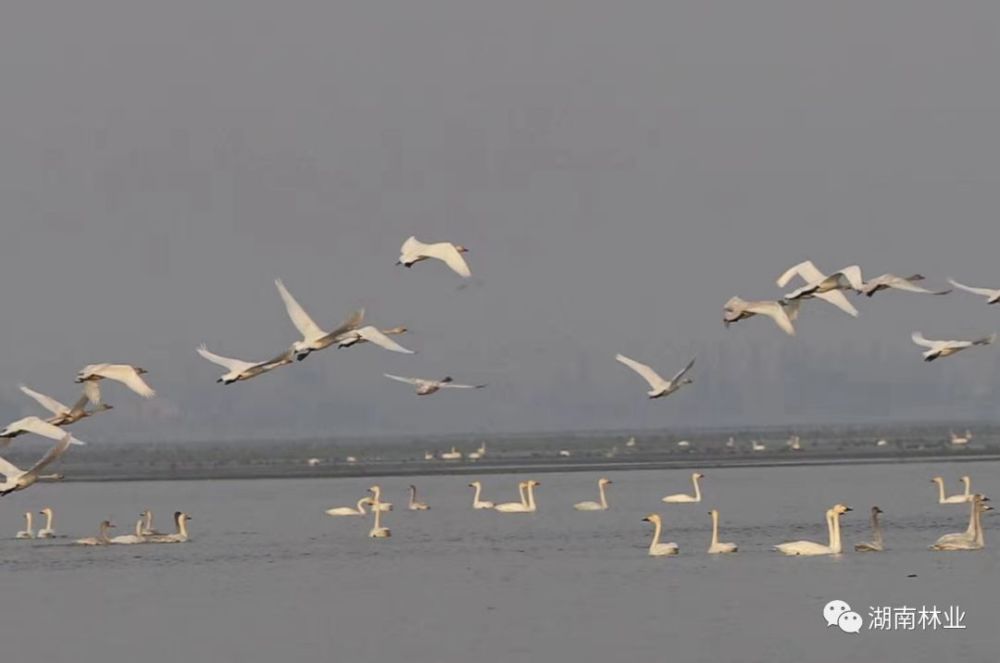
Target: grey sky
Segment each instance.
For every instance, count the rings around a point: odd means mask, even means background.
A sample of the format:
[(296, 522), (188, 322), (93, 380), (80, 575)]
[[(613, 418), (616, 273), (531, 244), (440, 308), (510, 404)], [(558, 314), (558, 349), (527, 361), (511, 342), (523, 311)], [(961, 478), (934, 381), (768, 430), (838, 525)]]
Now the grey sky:
[[(412, 433), (994, 416), (1000, 361), (996, 347), (924, 366), (908, 334), (955, 336), (1000, 330), (999, 313), (970, 295), (929, 298), (891, 292), (861, 303), (857, 321), (820, 302), (804, 310), (797, 339), (788, 339), (764, 319), (722, 328), (721, 307), (729, 296), (774, 297), (774, 277), (807, 256), (829, 271), (857, 261), (869, 275), (890, 271), (999, 287), (1000, 95), (996, 82), (1000, 6), (901, 0), (874, 3), (733, 2), (611, 3), (588, 0), (276, 3), (255, 1), (19, 3), (0, 25), (0, 144), (2, 333), (0, 415), (35, 411), (15, 389), (19, 381), (69, 401), (75, 369), (94, 360), (143, 364), (163, 398), (149, 404), (109, 387), (115, 412), (81, 425), (80, 437), (153, 440), (273, 435)], [(414, 358), (364, 348), (324, 353), (251, 383), (220, 387), (216, 368), (194, 355), (197, 344), (244, 359), (269, 358), (295, 336), (271, 280), (279, 275), (320, 323), (331, 325), (362, 303), (376, 325), (408, 324)], [(440, 265), (392, 266), (407, 235), (464, 243), (476, 280), (466, 289)], [(670, 372), (696, 353), (695, 387), (661, 402), (646, 402), (643, 383), (612, 358), (620, 351)], [(380, 376), (387, 372), (490, 382), (489, 390), (420, 398)]]

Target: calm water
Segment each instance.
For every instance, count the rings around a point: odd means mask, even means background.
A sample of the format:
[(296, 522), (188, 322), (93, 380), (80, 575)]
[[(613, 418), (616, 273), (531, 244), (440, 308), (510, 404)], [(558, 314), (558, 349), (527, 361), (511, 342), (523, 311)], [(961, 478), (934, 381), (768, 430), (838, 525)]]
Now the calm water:
[[(690, 491), (689, 471), (611, 472), (609, 513), (577, 513), (572, 503), (596, 498), (596, 474), (537, 475), (540, 512), (526, 516), (471, 511), (468, 477), (415, 478), (430, 512), (403, 511), (409, 479), (380, 480), (396, 509), (384, 519), (394, 534), (388, 541), (367, 539), (368, 520), (325, 517), (327, 507), (353, 504), (371, 482), (357, 479), (61, 484), (39, 486), (0, 501), (0, 575), (2, 660), (122, 663), (327, 661), (440, 663), (630, 661), (780, 662), (873, 661), (995, 661), (1000, 647), (1000, 540), (991, 542), (991, 512), (986, 515), (988, 550), (969, 553), (934, 553), (925, 549), (939, 534), (965, 529), (967, 507), (938, 505), (930, 475), (943, 474), (954, 492), (959, 474), (972, 473), (975, 489), (1000, 497), (1000, 463), (718, 469), (707, 473), (704, 503), (668, 506), (659, 501), (664, 494)], [(176, 508), (192, 513), (193, 543), (80, 549), (63, 540), (13, 541), (24, 510), (54, 506), (60, 533), (74, 537), (92, 535), (99, 520), (111, 516), (126, 533), (143, 507), (153, 508), (163, 529)], [(868, 605), (960, 605), (966, 612), (966, 631), (845, 634), (824, 626), (821, 606), (833, 598), (846, 600), (867, 618)], [(845, 544), (868, 538), (867, 510), (874, 503), (884, 508), (888, 553), (823, 558), (786, 558), (768, 549), (777, 542), (801, 538), (824, 541), (823, 511), (836, 500), (856, 508), (844, 519)], [(668, 538), (682, 547), (678, 558), (655, 559), (645, 556), (650, 530), (640, 519), (651, 510), (664, 514)], [(722, 510), (723, 539), (739, 543), (741, 553), (716, 559), (706, 555), (709, 507)], [(483, 477), (488, 500), (514, 500), (515, 476)]]

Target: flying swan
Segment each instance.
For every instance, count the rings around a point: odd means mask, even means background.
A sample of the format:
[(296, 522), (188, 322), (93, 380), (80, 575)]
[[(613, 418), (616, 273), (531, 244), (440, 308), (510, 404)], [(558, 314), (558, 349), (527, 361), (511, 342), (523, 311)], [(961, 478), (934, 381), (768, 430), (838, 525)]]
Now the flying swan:
[(25, 471), (18, 468), (5, 459), (0, 458), (0, 474), (4, 475), (4, 481), (0, 483), (0, 496), (25, 489), (39, 481), (57, 480), (62, 479), (61, 475), (40, 475), (42, 470), (60, 457), (67, 450), (73, 438), (67, 434), (33, 466)]
[(959, 289), (964, 291), (986, 297), (988, 306), (989, 305), (1000, 303), (1000, 289), (991, 289), (967, 286), (949, 278), (948, 280), (950, 284)]
[[(29, 416), (8, 424), (0, 433), (0, 438), (4, 438), (8, 440), (23, 433), (31, 433), (54, 440), (60, 440), (65, 436), (70, 435), (58, 427), (34, 416)], [(74, 445), (83, 445), (86, 443), (71, 436), (70, 437), (70, 443)]]
[(777, 279), (777, 286), (784, 287), (797, 275), (806, 282), (805, 286), (785, 295), (784, 300), (791, 301), (806, 298), (819, 298), (837, 307), (854, 317), (858, 317), (858, 311), (846, 298), (842, 290), (861, 291), (863, 281), (860, 268), (856, 265), (849, 266), (828, 276), (819, 271), (811, 261), (806, 260), (790, 268)]
[(218, 378), (217, 382), (227, 385), (240, 381), (248, 380), (278, 368), (292, 363), (293, 352), (288, 351), (268, 361), (260, 362), (248, 362), (215, 354), (209, 351), (206, 345), (202, 344), (197, 349), (197, 353), (208, 361), (226, 368), (227, 372)]
[(894, 289), (917, 293), (927, 294), (940, 296), (952, 293), (951, 289), (938, 291), (934, 291), (915, 285), (915, 282), (921, 281), (926, 278), (920, 274), (915, 274), (908, 277), (901, 277), (887, 273), (874, 278), (864, 283), (861, 288), (860, 292), (870, 298), (878, 292), (889, 289)]
[(405, 348), (393, 340), (388, 336), (405, 334), (408, 330), (404, 325), (381, 330), (374, 326), (369, 325), (348, 331), (338, 337), (336, 341), (338, 348), (345, 348), (368, 342), (391, 351), (406, 354), (415, 354), (412, 350)]
[[(89, 365), (80, 370), (76, 379), (76, 383), (96, 383), (104, 379), (108, 379), (120, 382), (136, 393), (147, 399), (155, 397), (155, 391), (142, 379), (141, 375), (149, 373), (146, 369), (129, 365), (104, 363)], [(87, 392), (90, 399), (95, 405), (100, 404), (99, 390), (95, 384), (92, 391)]]
[(287, 313), (293, 324), (303, 337), (301, 341), (295, 341), (290, 348), (295, 355), (296, 359), (300, 361), (313, 352), (324, 349), (335, 343), (338, 337), (356, 328), (362, 324), (364, 317), (364, 309), (360, 309), (351, 314), (345, 322), (335, 329), (329, 332), (325, 331), (318, 326), (286, 288), (281, 279), (276, 279), (275, 284), (285, 305)]
[(438, 391), (443, 388), (474, 389), (485, 388), (485, 384), (470, 385), (454, 383), (451, 377), (447, 376), (439, 380), (430, 380), (424, 379), (403, 377), (390, 374), (384, 374), (384, 376), (393, 380), (417, 386), (416, 393), (419, 395), (429, 395)]
[(402, 244), (400, 257), (396, 264), (404, 266), (408, 268), (418, 262), (429, 259), (436, 259), (442, 261), (455, 272), (465, 278), (471, 277), (471, 272), (462, 254), (469, 251), (464, 246), (446, 242), (427, 244), (418, 241), (415, 237), (411, 236)]
[(789, 302), (768, 300), (760, 301), (747, 301), (737, 297), (732, 297), (724, 306), (724, 315), (723, 322), (726, 327), (735, 322), (759, 315), (764, 315), (771, 318), (787, 335), (795, 335), (795, 329), (792, 322), (797, 318), (800, 304), (798, 300)]
[(967, 348), (975, 346), (983, 346), (993, 344), (997, 338), (997, 334), (995, 333), (987, 337), (969, 341), (963, 340), (942, 340), (938, 341), (926, 339), (920, 331), (913, 333), (911, 337), (913, 342), (919, 346), (929, 348), (923, 354), (924, 361), (930, 362), (942, 357), (947, 357)]
[(693, 359), (680, 371), (669, 380), (665, 380), (649, 366), (641, 363), (621, 354), (616, 354), (616, 360), (630, 368), (646, 380), (651, 388), (647, 393), (650, 399), (654, 399), (667, 396), (677, 391), (684, 385), (693, 383), (692, 379), (683, 377), (693, 368), (695, 360)]
[(70, 407), (48, 396), (35, 391), (22, 384), (19, 389), (37, 402), (44, 408), (52, 413), (51, 417), (44, 421), (55, 426), (65, 426), (75, 423), (80, 420), (98, 413), (113, 409), (113, 406), (99, 403), (91, 410), (87, 410), (86, 406), (90, 400), (89, 396), (85, 393)]

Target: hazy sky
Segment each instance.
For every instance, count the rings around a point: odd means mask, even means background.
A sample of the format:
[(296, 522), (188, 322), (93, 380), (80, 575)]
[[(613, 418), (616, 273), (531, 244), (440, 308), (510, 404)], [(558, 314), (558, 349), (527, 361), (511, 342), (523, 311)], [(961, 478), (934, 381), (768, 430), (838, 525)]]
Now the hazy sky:
[[(37, 412), (15, 389), (21, 381), (67, 402), (76, 396), (72, 376), (86, 362), (119, 361), (143, 365), (162, 396), (149, 404), (114, 386), (106, 391), (117, 410), (78, 427), (84, 439), (169, 439), (681, 426), (972, 417), (994, 418), (1000, 374), (1000, 347), (924, 366), (909, 334), (952, 337), (1000, 331), (1000, 312), (969, 294), (935, 298), (891, 292), (861, 303), (857, 321), (821, 302), (809, 303), (793, 340), (761, 318), (723, 329), (721, 305), (730, 297), (769, 298), (780, 294), (773, 281), (786, 267), (809, 256), (826, 271), (859, 262), (867, 274), (923, 272), (935, 286), (948, 277), (1000, 288), (1000, 89), (998, 85), (1000, 5), (981, 2), (729, 2), (611, 3), (592, 0), (297, 2), (184, 0), (17, 3), (0, 24), (0, 188), (3, 216), (0, 250), (0, 414), (13, 417)], [(331, 326), (362, 304), (375, 325), (409, 325), (412, 358), (365, 347), (325, 352), (251, 383), (217, 386), (218, 368), (195, 356), (197, 344), (244, 359), (268, 359), (296, 337), (271, 280), (279, 275), (318, 322)], [(400, 244), (408, 236), (465, 243), (475, 279), (467, 288), (440, 264), (394, 267)], [(646, 401), (644, 383), (612, 359), (620, 351), (671, 373), (697, 353), (694, 388), (662, 401)], [(381, 373), (487, 381), (490, 389), (419, 398)]]

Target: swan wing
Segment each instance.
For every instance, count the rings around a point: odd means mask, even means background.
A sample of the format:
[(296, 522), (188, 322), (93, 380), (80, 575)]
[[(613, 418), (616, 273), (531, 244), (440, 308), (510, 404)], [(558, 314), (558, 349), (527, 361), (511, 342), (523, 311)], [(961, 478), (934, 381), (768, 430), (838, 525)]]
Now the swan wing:
[(326, 334), (313, 320), (306, 312), (288, 290), (281, 279), (276, 279), (275, 284), (284, 303), (288, 314), (293, 324), (306, 340), (315, 340), (324, 337)]
[(671, 378), (670, 382), (675, 384), (683, 378), (691, 369), (695, 362), (694, 357), (684, 368)]
[(835, 290), (821, 293), (815, 293), (815, 297), (823, 300), (839, 308), (853, 317), (858, 317), (858, 311), (847, 299), (843, 292)]
[(60, 440), (57, 444), (53, 447), (33, 466), (25, 473), (36, 475), (42, 470), (63, 455), (73, 441), (72, 435), (66, 434)]
[(365, 309), (361, 308), (351, 313), (349, 317), (339, 326), (324, 336), (321, 340), (322, 343), (332, 343), (339, 340), (345, 335), (356, 330), (363, 322), (365, 315)]
[(799, 304), (797, 300), (786, 305), (776, 301), (756, 302), (747, 303), (746, 310), (756, 314), (765, 315), (773, 319), (778, 326), (789, 335), (795, 335), (795, 330), (790, 317), (789, 310), (796, 318), (798, 313)]
[(401, 259), (409, 255), (420, 253), (426, 245), (416, 239), (415, 236), (411, 236), (405, 240), (400, 249), (401, 255)]
[(471, 385), (448, 382), (446, 383), (437, 383), (437, 386), (441, 388), (447, 388), (470, 389), (478, 389), (483, 388), (487, 385), (483, 384)]
[(975, 294), (988, 297), (993, 297), (1000, 294), (1000, 290), (975, 287), (968, 286), (949, 278), (948, 281), (951, 285), (961, 290)]
[(891, 277), (882, 283), (892, 288), (917, 293), (937, 295), (943, 295), (948, 294), (953, 291), (950, 289), (937, 291), (931, 290), (915, 284), (914, 281), (920, 279), (898, 277), (891, 275), (885, 275)]
[(450, 268), (461, 276), (467, 278), (471, 277), (471, 271), (461, 254), (451, 242), (442, 242), (426, 246), (423, 251), (423, 254), (429, 257), (438, 259), (446, 263)]
[(616, 360), (630, 368), (646, 380), (650, 387), (655, 389), (664, 387), (666, 383), (659, 374), (650, 367), (621, 354), (616, 354)]
[(27, 417), (19, 422), (19, 429), (47, 438), (57, 440), (61, 440), (65, 437), (69, 438), (71, 443), (83, 446), (83, 442), (74, 438), (59, 427), (49, 423), (36, 417)]
[(0, 456), (0, 474), (4, 475), (9, 480), (22, 474), (23, 474), (22, 470)]
[(855, 291), (859, 291), (863, 288), (864, 283), (860, 266), (856, 265), (852, 265), (842, 269), (833, 276), (839, 275), (843, 277), (840, 282), (846, 281), (849, 287)]
[(939, 342), (932, 341), (925, 338), (921, 332), (917, 331), (912, 333), (911, 338), (914, 343), (919, 346), (924, 347), (931, 349), (935, 348)]
[(22, 384), (18, 386), (22, 392), (32, 398), (44, 408), (56, 415), (67, 414), (70, 410), (67, 406), (56, 400), (50, 397), (35, 391)]
[(414, 385), (419, 385), (423, 381), (418, 379), (412, 378), (403, 377), (390, 374), (384, 374), (385, 377), (392, 379), (396, 381)]
[(84, 381), (83, 392), (92, 405), (99, 406), (102, 404), (101, 399), (101, 392), (99, 383), (95, 381)]
[(218, 355), (208, 350), (206, 345), (203, 344), (196, 349), (199, 355), (211, 362), (221, 366), (232, 372), (241, 373), (257, 365), (253, 363)]
[(146, 398), (151, 398), (155, 396), (155, 392), (142, 378), (133, 366), (125, 365), (107, 365), (94, 372), (95, 374), (110, 379), (120, 382), (128, 387), (136, 393)]
[(796, 274), (808, 283), (813, 283), (822, 281), (825, 277), (811, 261), (806, 260), (790, 268), (779, 277), (776, 282), (779, 287), (785, 287)]
[(362, 338), (374, 344), (391, 351), (408, 354), (413, 354), (414, 352), (402, 346), (387, 336), (374, 326), (367, 326), (356, 330), (357, 334)]

